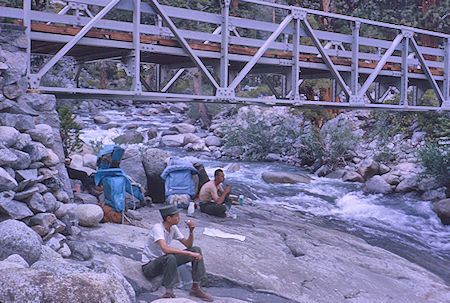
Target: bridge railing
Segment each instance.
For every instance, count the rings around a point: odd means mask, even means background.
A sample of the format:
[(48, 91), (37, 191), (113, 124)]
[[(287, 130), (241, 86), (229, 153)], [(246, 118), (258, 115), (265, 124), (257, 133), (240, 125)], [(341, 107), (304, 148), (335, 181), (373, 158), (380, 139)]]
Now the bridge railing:
[[(345, 96), (346, 104), (331, 102), (321, 102), (325, 105), (357, 107), (383, 107), (383, 99), (369, 92), (376, 88), (380, 97), (390, 86), (397, 86), (401, 94), (399, 107), (413, 110), (430, 109), (449, 109), (450, 66), (450, 36), (440, 33), (296, 7), (282, 5), (255, 0), (242, 0), (253, 5), (281, 10), (283, 18), (281, 24), (260, 20), (230, 16), (228, 0), (221, 0), (221, 15), (195, 10), (161, 5), (155, 0), (144, 2), (137, 0), (70, 0), (60, 13), (44, 12), (31, 9), (31, 0), (24, 0), (24, 8), (0, 7), (0, 17), (22, 19), (30, 42), (28, 67), (31, 71), (31, 41), (46, 41), (56, 43), (67, 43), (35, 74), (29, 73), (31, 88), (45, 90), (40, 85), (40, 80), (54, 65), (76, 45), (116, 48), (130, 52), (133, 61), (129, 61), (129, 68), (133, 70), (133, 83), (130, 95), (152, 98), (169, 98), (222, 101), (231, 103), (238, 102), (261, 103), (260, 99), (243, 98), (236, 95), (236, 88), (249, 73), (282, 73), (287, 80), (286, 94), (277, 97), (273, 104), (305, 106), (317, 104), (301, 98), (299, 88), (303, 79), (326, 77), (332, 78), (335, 87), (332, 102), (340, 92)], [(143, 92), (140, 80), (140, 63), (145, 62), (140, 53), (155, 53), (176, 56), (190, 56), (191, 62), (186, 67), (197, 66), (203, 71), (216, 92), (214, 96), (197, 96), (178, 94), (166, 95), (156, 92)], [(435, 108), (419, 107), (417, 103), (409, 104), (408, 91), (412, 86), (423, 92), (432, 88), (439, 102)], [(319, 30), (312, 25), (311, 20), (318, 17), (333, 18), (349, 23), (352, 34)], [(364, 36), (360, 29), (365, 26), (381, 27), (395, 36), (392, 40)], [(151, 40), (145, 40), (145, 35), (176, 39), (182, 48), (158, 44)], [(46, 27), (54, 24), (70, 26), (79, 29), (69, 36), (63, 29), (60, 33), (46, 32)], [(437, 47), (420, 46), (417, 41), (418, 34), (433, 36), (439, 42)], [(114, 10), (129, 11), (130, 15), (119, 22), (107, 14)], [(220, 49), (212, 50), (204, 47), (199, 49), (192, 46), (195, 42), (220, 46)], [(132, 39), (111, 39), (116, 33), (127, 33)], [(247, 34), (256, 32), (267, 33), (261, 38), (256, 38)], [(95, 15), (91, 11), (92, 6), (99, 6), (104, 8)], [(200, 25), (196, 30), (188, 27), (193, 21)], [(101, 32), (96, 35), (88, 35), (94, 30), (105, 31), (103, 38)], [(173, 68), (184, 67), (179, 64), (165, 64)], [(105, 94), (105, 90), (91, 91), (96, 94)], [(97, 57), (87, 55), (81, 60), (87, 60)], [(107, 92), (122, 96), (128, 93)], [(168, 91), (167, 84), (161, 91)], [(210, 72), (213, 66), (216, 74)], [(387, 104), (386, 108), (396, 108)], [(72, 11), (74, 15), (66, 15)]]

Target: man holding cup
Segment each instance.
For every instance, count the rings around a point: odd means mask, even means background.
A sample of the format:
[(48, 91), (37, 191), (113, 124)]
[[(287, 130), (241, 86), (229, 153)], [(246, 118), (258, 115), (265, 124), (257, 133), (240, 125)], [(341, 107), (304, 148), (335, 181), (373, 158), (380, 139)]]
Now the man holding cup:
[[(200, 281), (205, 277), (206, 271), (200, 247), (193, 246), (194, 236), (195, 222), (191, 220), (185, 221), (189, 229), (189, 237), (186, 239), (180, 231), (177, 226), (180, 220), (179, 208), (174, 205), (162, 207), (159, 211), (163, 219), (163, 223), (158, 223), (153, 226), (151, 235), (144, 250), (143, 260), (148, 262), (142, 266), (144, 275), (150, 279), (162, 274), (163, 276), (163, 285), (167, 289), (162, 298), (175, 298), (173, 288), (179, 281), (177, 267), (188, 262), (192, 262), (192, 271), (193, 285), (190, 291), (190, 295), (198, 297), (205, 301), (213, 302), (213, 297), (206, 293), (200, 286)], [(187, 248), (183, 250), (170, 246), (171, 242), (175, 239), (179, 241)]]

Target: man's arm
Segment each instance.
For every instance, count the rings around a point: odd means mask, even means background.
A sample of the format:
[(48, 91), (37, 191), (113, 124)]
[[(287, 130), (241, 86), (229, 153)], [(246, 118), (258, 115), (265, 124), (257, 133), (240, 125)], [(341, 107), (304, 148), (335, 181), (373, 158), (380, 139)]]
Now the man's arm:
[[(157, 242), (164, 254), (177, 254), (189, 256), (194, 258), (197, 260), (201, 260), (201, 254), (185, 250), (178, 249), (174, 247), (169, 246), (164, 239), (161, 239), (157, 241)], [(188, 241), (184, 238), (179, 241), (184, 240)]]
[(189, 235), (188, 239), (184, 238), (180, 239), (180, 241), (186, 248), (190, 248), (193, 246), (194, 238), (193, 232), (195, 228), (195, 222), (191, 220), (188, 220), (184, 222), (188, 225), (189, 229)]
[(220, 196), (216, 193), (212, 193), (212, 196), (216, 204), (220, 205), (224, 203), (225, 199), (230, 192), (231, 190), (231, 185), (229, 184), (227, 184), (226, 188), (221, 192)]

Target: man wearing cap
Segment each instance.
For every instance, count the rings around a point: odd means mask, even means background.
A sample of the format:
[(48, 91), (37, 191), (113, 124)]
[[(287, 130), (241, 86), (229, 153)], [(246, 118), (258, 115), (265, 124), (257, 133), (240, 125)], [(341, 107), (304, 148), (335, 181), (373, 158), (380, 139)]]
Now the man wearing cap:
[[(193, 246), (194, 238), (193, 232), (195, 228), (195, 222), (191, 220), (185, 221), (190, 230), (189, 237), (186, 239), (180, 231), (177, 226), (180, 220), (179, 208), (173, 205), (160, 208), (160, 213), (163, 219), (163, 223), (158, 223), (153, 226), (151, 235), (144, 250), (143, 261), (148, 263), (142, 266), (143, 272), (146, 277), (150, 279), (162, 274), (163, 276), (163, 285), (167, 289), (162, 298), (175, 298), (173, 288), (179, 281), (177, 267), (188, 262), (192, 262), (192, 271), (193, 285), (190, 291), (190, 295), (198, 297), (206, 301), (213, 302), (213, 297), (206, 293), (200, 286), (200, 281), (205, 277), (206, 272), (202, 254), (200, 248)], [(180, 241), (186, 248), (185, 250), (178, 249), (169, 245), (173, 239)]]

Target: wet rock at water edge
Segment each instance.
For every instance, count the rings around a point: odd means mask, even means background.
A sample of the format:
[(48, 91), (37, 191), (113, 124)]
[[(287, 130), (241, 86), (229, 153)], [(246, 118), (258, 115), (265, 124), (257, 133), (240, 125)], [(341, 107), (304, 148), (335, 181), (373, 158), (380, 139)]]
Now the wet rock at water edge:
[(194, 126), (190, 124), (184, 123), (180, 123), (175, 125), (169, 130), (173, 130), (176, 131), (181, 134), (190, 133), (194, 133), (196, 130), (195, 126)]
[(110, 122), (110, 119), (108, 117), (100, 115), (98, 115), (94, 117), (94, 122), (97, 124), (106, 124)]
[(127, 130), (124, 134), (120, 135), (117, 137), (113, 139), (114, 143), (119, 144), (135, 144), (142, 143), (144, 139), (143, 135), (139, 132), (135, 130)]
[(446, 225), (450, 225), (450, 199), (444, 199), (438, 202), (433, 205), (433, 210), (438, 216), (441, 220), (442, 224)]
[(292, 184), (301, 183), (309, 183), (311, 182), (311, 178), (305, 175), (288, 173), (280, 172), (263, 172), (262, 175), (263, 180), (268, 183), (288, 183)]
[(366, 193), (380, 193), (384, 194), (391, 193), (392, 189), (391, 185), (386, 182), (382, 176), (376, 175), (375, 175), (365, 182), (364, 186), (363, 187), (363, 191)]
[(353, 171), (346, 171), (342, 178), (343, 181), (355, 182), (359, 182), (363, 183), (364, 182), (364, 178), (358, 173)]

